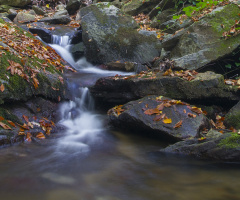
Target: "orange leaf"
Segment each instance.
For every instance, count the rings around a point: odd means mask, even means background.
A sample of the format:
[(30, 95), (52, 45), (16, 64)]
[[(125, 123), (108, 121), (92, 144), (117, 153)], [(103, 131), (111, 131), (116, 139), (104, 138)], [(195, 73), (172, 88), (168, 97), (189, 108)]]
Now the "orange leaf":
[(196, 115), (191, 113), (188, 113), (188, 116), (191, 117), (196, 118)]
[(4, 119), (1, 115), (0, 117), (0, 121), (4, 120)]
[(13, 121), (7, 120), (8, 123), (14, 127), (16, 127), (15, 123), (11, 122)]
[(178, 128), (182, 126), (183, 121), (182, 120), (177, 123), (175, 125), (173, 128)]
[(167, 118), (163, 120), (163, 123), (167, 124), (171, 124), (172, 123), (172, 119), (171, 118)]
[(51, 132), (52, 128), (51, 127), (47, 127), (46, 132), (47, 135), (49, 136)]
[(152, 109), (149, 109), (144, 112), (144, 114), (148, 115), (159, 114), (159, 110), (156, 108)]
[(12, 130), (12, 128), (5, 124), (6, 123), (0, 122), (0, 126), (6, 130)]
[(37, 78), (33, 77), (32, 80), (33, 78), (33, 84), (36, 90), (38, 88), (39, 82)]
[(29, 142), (33, 141), (32, 140), (31, 138), (32, 136), (30, 132), (27, 132), (27, 135), (25, 140)]
[(192, 109), (190, 110), (198, 114), (202, 114), (202, 112), (201, 108), (193, 107), (189, 109)]
[(35, 136), (40, 139), (45, 139), (46, 138), (45, 135), (41, 132), (40, 132)]
[(1, 92), (3, 92), (5, 89), (4, 85), (2, 83), (0, 87)]
[(29, 122), (29, 120), (27, 116), (23, 115), (22, 116), (26, 122)]
[(20, 131), (18, 134), (19, 136), (24, 135), (26, 135), (24, 131)]

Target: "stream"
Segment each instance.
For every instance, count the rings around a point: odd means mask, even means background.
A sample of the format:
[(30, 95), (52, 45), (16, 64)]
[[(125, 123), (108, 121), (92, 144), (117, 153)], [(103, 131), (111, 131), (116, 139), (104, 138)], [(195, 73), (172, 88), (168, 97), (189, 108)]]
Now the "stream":
[(54, 36), (52, 47), (71, 65), (79, 72), (68, 77), (69, 87), (72, 92), (72, 100), (61, 104), (59, 110), (60, 124), (65, 126), (66, 130), (54, 135), (51, 139), (44, 140), (40, 143), (24, 143), (1, 149), (0, 164), (0, 191), (1, 199), (8, 200), (122, 200), (201, 200), (240, 200), (240, 178), (239, 163), (225, 163), (199, 160), (195, 158), (170, 154), (163, 154), (157, 151), (167, 145), (153, 138), (148, 138), (110, 129), (106, 123), (107, 115), (94, 109), (94, 102), (89, 93), (88, 86), (94, 83), (98, 78), (117, 74), (126, 75), (130, 73), (101, 70), (90, 64), (83, 58), (76, 63), (69, 52), (69, 37)]

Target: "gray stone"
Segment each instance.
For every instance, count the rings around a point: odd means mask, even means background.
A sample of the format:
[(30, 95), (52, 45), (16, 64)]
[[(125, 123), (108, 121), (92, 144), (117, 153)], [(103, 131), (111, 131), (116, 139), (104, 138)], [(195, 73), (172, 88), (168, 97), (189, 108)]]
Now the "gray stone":
[(75, 14), (80, 7), (81, 3), (82, 5), (82, 0), (69, 0), (69, 1), (67, 5), (66, 9), (70, 15), (71, 15)]
[(14, 22), (17, 23), (27, 23), (35, 21), (35, 16), (31, 14), (21, 11), (21, 13), (20, 11), (14, 19)]
[(66, 16), (68, 15), (68, 11), (66, 10), (61, 10), (63, 11), (59, 11), (54, 14), (54, 17), (63, 16), (67, 15)]
[(68, 24), (71, 20), (71, 18), (69, 16), (65, 15), (61, 16), (47, 17), (41, 19), (41, 20), (38, 21), (41, 22), (46, 22), (52, 24)]
[(231, 108), (227, 114), (226, 113), (224, 123), (229, 127), (234, 127), (236, 129), (240, 129), (240, 102), (238, 102), (235, 106)]
[(117, 61), (124, 62), (128, 61), (131, 62), (144, 63), (151, 62), (155, 57), (159, 56), (161, 48), (160, 43), (157, 38), (153, 35), (148, 36), (141, 34), (136, 30), (137, 26), (136, 22), (130, 17), (121, 12), (119, 9), (114, 6), (110, 5), (109, 7), (107, 3), (98, 3), (100, 4), (93, 5), (80, 9), (76, 18), (77, 20), (81, 20), (82, 29), (83, 31), (82, 36), (84, 44), (86, 48), (85, 55), (90, 62), (99, 64)]
[(41, 8), (35, 5), (33, 6), (32, 7), (32, 8), (35, 12), (37, 15), (43, 15), (47, 13)]
[(2, 5), (6, 5), (19, 7), (23, 7), (31, 3), (31, 0), (0, 0), (0, 4)]
[[(132, 130), (136, 132), (145, 132), (149, 135), (156, 135), (160, 137), (165, 138), (177, 140), (183, 140), (183, 139), (199, 137), (200, 131), (205, 128), (209, 128), (209, 123), (207, 118), (202, 114), (197, 114), (190, 110), (190, 105), (186, 103), (182, 102), (181, 104), (173, 103), (170, 107), (169, 105), (160, 107), (166, 103), (171, 104), (172, 100), (164, 97), (159, 98), (158, 96), (148, 96), (141, 99), (124, 104), (121, 108), (123, 110), (119, 113), (118, 109), (114, 107), (108, 111), (110, 123), (115, 126), (123, 129), (123, 127)], [(166, 116), (163, 118), (171, 119), (171, 123), (164, 123), (162, 119), (157, 121), (157, 117), (163, 116), (164, 115)], [(157, 109), (159, 113), (153, 114), (148, 114), (144, 113), (151, 109)], [(175, 129), (175, 125), (182, 121), (182, 125), (176, 128)], [(189, 113), (197, 115), (194, 117), (188, 117)]]

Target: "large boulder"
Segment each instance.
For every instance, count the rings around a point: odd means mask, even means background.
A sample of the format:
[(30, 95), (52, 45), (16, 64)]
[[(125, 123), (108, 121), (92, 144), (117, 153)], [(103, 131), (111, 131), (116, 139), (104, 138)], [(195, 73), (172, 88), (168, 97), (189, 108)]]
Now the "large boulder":
[[(189, 81), (183, 76), (181, 77), (179, 72), (178, 74), (173, 76), (164, 76), (162, 72), (147, 71), (149, 72), (143, 72), (139, 74), (131, 76), (120, 76), (100, 78), (93, 87), (90, 88), (91, 93), (97, 102), (114, 103), (124, 103), (131, 100), (135, 100), (143, 97), (147, 95), (160, 95), (175, 99), (179, 99), (187, 101), (192, 100), (213, 102), (216, 103), (221, 103), (223, 104), (230, 100), (236, 100), (240, 99), (240, 97), (237, 93), (232, 86), (225, 85), (223, 76), (219, 74), (212, 72), (199, 73), (194, 76), (188, 76)], [(188, 75), (188, 72), (183, 73)], [(189, 72), (190, 74), (193, 72)]]
[[(239, 13), (240, 9), (237, 5), (231, 4), (223, 7), (219, 7), (214, 10), (213, 11), (194, 23), (184, 31), (184, 32), (177, 42), (173, 37), (172, 43), (174, 44), (171, 50), (171, 54), (170, 59), (175, 60), (175, 66), (180, 67), (184, 69), (198, 69), (202, 67), (207, 64), (217, 60), (225, 55), (229, 54), (239, 47), (240, 35), (235, 36), (230, 38), (226, 40), (222, 38), (223, 32), (229, 31), (231, 27), (235, 24), (235, 21), (240, 19)], [(170, 42), (168, 39), (168, 43)]]
[(31, 14), (28, 12), (27, 12), (22, 11), (18, 13), (14, 19), (14, 22), (17, 23), (25, 23), (34, 22), (35, 20), (35, 15)]
[(2, 5), (6, 5), (19, 7), (23, 7), (31, 3), (33, 1), (29, 0), (0, 0), (0, 4)]
[[(217, 132), (212, 130), (202, 139), (192, 139), (178, 142), (178, 143), (169, 146), (161, 151), (162, 152), (169, 153), (182, 154), (189, 155), (201, 158), (218, 160), (227, 161), (240, 161), (240, 136), (236, 133), (226, 133), (224, 134), (218, 133), (213, 134), (213, 132)], [(210, 137), (208, 136), (210, 133)]]
[(64, 68), (63, 61), (61, 58), (52, 48), (48, 47), (40, 41), (35, 38), (29, 33), (20, 28), (15, 25), (7, 23), (0, 18), (1, 40), (1, 58), (0, 56), (1, 63), (0, 72), (1, 70), (0, 83), (1, 90), (0, 93), (0, 104), (11, 101), (25, 101), (35, 96), (41, 96), (58, 101), (64, 98), (64, 92), (66, 89), (66, 84), (63, 77), (62, 71)]
[(99, 64), (106, 63), (114, 61), (119, 61), (123, 62), (127, 61), (141, 63), (146, 63), (152, 61), (155, 57), (159, 56), (160, 50), (160, 43), (154, 35), (147, 36), (143, 34), (138, 33), (137, 29), (137, 25), (135, 21), (130, 17), (121, 12), (118, 8), (107, 3), (100, 3), (80, 9), (76, 18), (81, 20), (83, 42), (86, 48), (85, 55), (90, 62)]
[(183, 102), (169, 99), (164, 97), (152, 96), (148, 96), (141, 99), (134, 101), (132, 101), (122, 106), (117, 106), (109, 110), (108, 112), (111, 124), (117, 127), (128, 129), (136, 131), (143, 131), (150, 135), (156, 135), (170, 139), (178, 140), (182, 140), (188, 138), (199, 137), (200, 131), (205, 128), (209, 128), (209, 123), (206, 117), (203, 115), (201, 110), (195, 107)]

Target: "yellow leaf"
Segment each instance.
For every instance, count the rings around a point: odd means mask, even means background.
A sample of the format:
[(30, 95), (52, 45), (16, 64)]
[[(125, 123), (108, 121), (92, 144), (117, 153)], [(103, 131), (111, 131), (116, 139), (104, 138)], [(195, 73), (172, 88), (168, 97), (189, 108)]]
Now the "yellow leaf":
[(172, 119), (171, 118), (167, 118), (163, 120), (163, 123), (167, 124), (171, 124), (172, 123)]
[(35, 136), (40, 139), (45, 139), (46, 138), (45, 135), (41, 132), (40, 132)]
[(49, 8), (49, 4), (46, 4), (46, 8)]
[(2, 83), (0, 87), (1, 92), (3, 92), (5, 89), (4, 85)]

